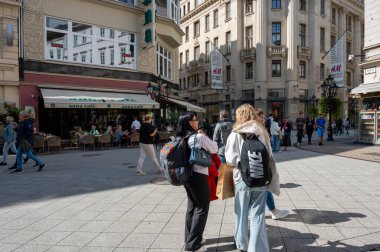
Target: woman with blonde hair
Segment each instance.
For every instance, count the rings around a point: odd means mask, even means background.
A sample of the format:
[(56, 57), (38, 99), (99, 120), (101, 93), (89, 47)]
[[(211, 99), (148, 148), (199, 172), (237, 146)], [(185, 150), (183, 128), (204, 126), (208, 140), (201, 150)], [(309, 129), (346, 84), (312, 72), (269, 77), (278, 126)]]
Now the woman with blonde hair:
[[(249, 104), (242, 104), (236, 111), (236, 122), (230, 135), (227, 140), (225, 155), (227, 163), (235, 167), (234, 169), (233, 176), (235, 187), (235, 232), (234, 236), (237, 249), (250, 252), (262, 252), (269, 251), (269, 247), (265, 222), (265, 206), (267, 194), (267, 190), (277, 195), (280, 195), (280, 186), (278, 173), (272, 151), (268, 132), (261, 122), (253, 106)], [(243, 181), (241, 172), (238, 167), (241, 159), (241, 152), (243, 144), (245, 140), (242, 134), (248, 135), (255, 135), (259, 141), (263, 143), (269, 155), (269, 165), (272, 175), (271, 183), (267, 186), (255, 187), (250, 187)], [(248, 216), (250, 216), (250, 228), (248, 226)], [(248, 236), (249, 228), (250, 230), (250, 239)]]

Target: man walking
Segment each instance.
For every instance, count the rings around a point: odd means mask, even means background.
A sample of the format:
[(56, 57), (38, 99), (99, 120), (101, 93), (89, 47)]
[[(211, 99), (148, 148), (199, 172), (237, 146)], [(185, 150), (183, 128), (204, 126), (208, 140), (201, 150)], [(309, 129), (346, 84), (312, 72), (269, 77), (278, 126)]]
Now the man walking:
[(3, 135), (4, 140), (3, 153), (3, 159), (0, 165), (1, 166), (7, 165), (7, 159), (8, 151), (10, 148), (12, 152), (15, 153), (17, 152), (15, 143), (16, 141), (16, 136), (17, 134), (15, 130), (15, 124), (13, 121), (13, 117), (9, 116), (7, 116), (6, 119), (7, 126), (5, 127)]
[(297, 145), (300, 145), (302, 142), (302, 140), (304, 132), (305, 124), (305, 120), (304, 115), (302, 111), (300, 111), (298, 118), (296, 120), (297, 136)]
[(213, 140), (218, 146), (218, 154), (222, 162), (225, 163), (225, 146), (227, 142), (227, 139), (232, 130), (233, 126), (233, 124), (229, 118), (228, 120), (228, 112), (224, 110), (219, 112), (219, 117), (220, 115), (220, 120), (215, 127), (215, 128), (213, 136)]
[(18, 148), (17, 151), (16, 156), (17, 168), (11, 173), (21, 173), (23, 172), (22, 168), (23, 160), (22, 154), (25, 153), (27, 158), (31, 158), (33, 160), (37, 163), (39, 167), (37, 171), (41, 171), (47, 166), (44, 162), (37, 157), (33, 155), (31, 146), (34, 128), (33, 127), (33, 122), (30, 117), (29, 113), (25, 111), (21, 111), (19, 115), (19, 119), (20, 123), (18, 128), (16, 140)]
[(318, 141), (320, 146), (323, 145), (323, 138), (326, 125), (326, 121), (321, 113), (320, 113), (316, 123), (317, 125), (317, 131), (318, 137)]

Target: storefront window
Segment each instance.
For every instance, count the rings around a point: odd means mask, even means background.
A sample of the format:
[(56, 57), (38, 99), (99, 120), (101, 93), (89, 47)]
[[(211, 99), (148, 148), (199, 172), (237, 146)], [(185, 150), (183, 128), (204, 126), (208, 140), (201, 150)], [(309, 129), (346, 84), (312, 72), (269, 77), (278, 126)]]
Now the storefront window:
[(58, 19), (50, 17), (46, 17), (46, 31), (45, 58), (50, 60), (69, 61), (84, 64), (105, 65), (132, 69), (136, 69), (135, 44), (135, 34), (101, 27)]
[(380, 111), (380, 99), (378, 98), (364, 98), (363, 101), (361, 111)]

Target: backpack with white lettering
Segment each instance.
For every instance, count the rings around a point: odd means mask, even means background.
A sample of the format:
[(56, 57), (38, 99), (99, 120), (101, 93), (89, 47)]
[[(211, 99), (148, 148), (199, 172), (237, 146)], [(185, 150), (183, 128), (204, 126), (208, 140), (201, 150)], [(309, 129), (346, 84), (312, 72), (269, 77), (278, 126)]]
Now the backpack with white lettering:
[(167, 179), (171, 184), (176, 186), (185, 185), (191, 176), (192, 174), (192, 165), (188, 163), (191, 151), (187, 144), (189, 136), (185, 137), (172, 137), (171, 141), (164, 145), (160, 152), (160, 160), (161, 164), (164, 169), (164, 173)]
[(238, 166), (242, 174), (243, 181), (250, 187), (257, 187), (266, 186), (270, 184), (272, 178), (272, 174), (269, 165), (269, 154), (264, 144), (253, 134), (241, 134), (244, 139), (240, 155), (241, 159)]

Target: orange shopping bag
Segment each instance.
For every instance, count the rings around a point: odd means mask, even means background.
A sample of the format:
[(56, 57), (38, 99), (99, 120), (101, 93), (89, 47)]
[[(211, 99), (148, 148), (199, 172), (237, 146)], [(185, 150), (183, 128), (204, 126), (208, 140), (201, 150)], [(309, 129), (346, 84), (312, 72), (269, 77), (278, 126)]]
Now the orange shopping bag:
[(218, 180), (217, 189), (216, 194), (218, 198), (223, 200), (232, 197), (234, 197), (234, 192), (233, 173), (233, 169), (235, 168), (225, 163), (222, 163), (220, 167), (220, 172)]

